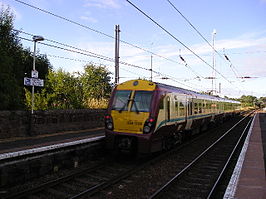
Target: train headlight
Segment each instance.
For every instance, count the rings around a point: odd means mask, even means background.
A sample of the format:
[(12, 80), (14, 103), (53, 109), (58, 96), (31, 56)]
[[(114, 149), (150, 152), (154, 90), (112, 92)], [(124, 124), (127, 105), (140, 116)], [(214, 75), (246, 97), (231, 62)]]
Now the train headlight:
[(143, 128), (144, 133), (149, 133), (151, 129), (149, 126), (144, 126), (144, 130)]
[(113, 124), (111, 123), (107, 123), (106, 127), (108, 128), (106, 129), (112, 130), (113, 128)]
[(105, 115), (105, 127), (109, 130), (113, 130), (114, 127), (113, 122), (111, 115)]
[(154, 129), (156, 121), (155, 123), (155, 119), (151, 118), (148, 118), (145, 122), (144, 124), (143, 131), (144, 134), (148, 134), (149, 133)]

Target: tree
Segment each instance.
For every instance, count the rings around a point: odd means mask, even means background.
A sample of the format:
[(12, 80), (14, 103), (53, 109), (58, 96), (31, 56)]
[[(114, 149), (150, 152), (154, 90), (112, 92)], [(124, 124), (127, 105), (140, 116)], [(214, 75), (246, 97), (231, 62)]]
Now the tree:
[(80, 82), (78, 77), (76, 77), (68, 72), (66, 72), (61, 69), (55, 72), (51, 71), (50, 71), (47, 79), (47, 83), (45, 88), (47, 95), (49, 103), (49, 108), (56, 109), (77, 109), (84, 108), (83, 101), (83, 93)]
[[(45, 82), (45, 86), (40, 92), (35, 94), (35, 110), (61, 109), (77, 109), (84, 108), (83, 97), (83, 93), (79, 78), (74, 76), (74, 75), (64, 71), (60, 67), (60, 69), (56, 71), (51, 70), (50, 69)], [(26, 92), (26, 100), (28, 108), (32, 107), (31, 106), (31, 95), (29, 91)]]
[[(0, 110), (6, 110), (25, 109), (25, 91), (23, 83), (23, 79), (26, 73), (28, 77), (30, 77), (33, 59), (33, 57), (29, 49), (23, 49), (22, 45), (18, 37), (18, 32), (13, 30), (13, 26), (14, 16), (11, 12), (9, 8), (5, 9), (2, 6), (0, 13), (0, 78)], [(39, 77), (44, 78), (47, 73), (49, 68), (52, 68), (46, 56), (37, 56), (36, 63), (36, 68), (39, 72)], [(40, 93), (41, 89), (36, 87), (36, 91)]]
[(258, 107), (262, 108), (266, 107), (266, 97), (260, 97), (258, 101)]
[(111, 92), (112, 86), (110, 82), (111, 80), (110, 74), (111, 74), (105, 67), (101, 66), (96, 66), (91, 64), (85, 66), (84, 69), (85, 73), (81, 74), (81, 82), (85, 99), (95, 99), (99, 100), (105, 98), (105, 99), (109, 97)]
[[(84, 73), (72, 73), (66, 72), (61, 69), (57, 70), (58, 71), (49, 70), (45, 83), (45, 87), (40, 92), (35, 94), (35, 110), (62, 109), (69, 109), (92, 108), (105, 108), (107, 105), (107, 101), (110, 95), (111, 91), (110, 76), (109, 77), (110, 72), (107, 71), (106, 68), (101, 66), (88, 65), (84, 67)], [(30, 91), (26, 91), (26, 103), (28, 108), (32, 107), (31, 106), (31, 95)]]
[(242, 95), (240, 99), (240, 101), (243, 107), (253, 107), (257, 102), (258, 101), (256, 97), (254, 96), (249, 95), (245, 96), (247, 95)]
[(10, 9), (3, 10), (3, 6), (0, 13), (0, 72), (0, 83), (1, 81), (0, 88), (0, 110), (7, 109), (14, 109), (22, 107), (23, 105), (18, 97), (18, 96), (23, 96), (16, 78), (18, 72), (14, 68), (14, 63), (16, 62), (16, 58), (17, 57), (13, 56), (21, 51), (21, 46), (17, 37), (17, 33), (12, 32), (13, 26), (13, 21), (14, 17), (12, 13), (11, 14)]

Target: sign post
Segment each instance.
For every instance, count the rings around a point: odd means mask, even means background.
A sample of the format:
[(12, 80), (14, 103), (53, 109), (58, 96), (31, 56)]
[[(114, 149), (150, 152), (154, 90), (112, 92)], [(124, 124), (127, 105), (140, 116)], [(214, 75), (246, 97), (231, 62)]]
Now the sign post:
[(32, 86), (32, 91), (33, 89), (32, 96), (32, 112), (33, 114), (34, 102), (34, 86), (43, 87), (44, 87), (44, 81), (43, 79), (39, 79), (38, 76), (38, 71), (36, 70), (32, 70), (31, 73), (31, 78), (27, 77), (24, 77), (24, 85), (27, 86)]

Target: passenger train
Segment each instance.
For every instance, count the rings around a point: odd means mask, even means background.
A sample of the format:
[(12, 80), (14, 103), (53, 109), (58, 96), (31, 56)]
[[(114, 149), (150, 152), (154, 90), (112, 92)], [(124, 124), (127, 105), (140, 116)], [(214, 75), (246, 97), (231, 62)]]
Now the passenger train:
[(222, 121), (226, 118), (235, 114), (240, 111), (240, 102), (213, 96), (199, 93), (194, 91), (145, 80), (130, 80), (116, 86), (112, 92), (105, 117), (105, 124), (106, 146), (107, 149), (123, 151), (134, 151), (138, 153), (150, 153), (170, 148), (175, 144), (181, 142), (186, 135), (191, 134), (195, 134), (206, 129), (208, 125), (212, 122)]

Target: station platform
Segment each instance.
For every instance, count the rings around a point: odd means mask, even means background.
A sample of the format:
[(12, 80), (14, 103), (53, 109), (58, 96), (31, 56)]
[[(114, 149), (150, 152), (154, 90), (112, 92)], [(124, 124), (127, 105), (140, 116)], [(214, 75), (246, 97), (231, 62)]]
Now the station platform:
[(223, 199), (266, 199), (266, 180), (265, 176), (266, 150), (266, 112), (257, 112), (252, 122), (250, 129), (240, 156), (226, 191)]
[(41, 152), (49, 150), (66, 146), (93, 141), (104, 138), (104, 128), (94, 128), (96, 129), (91, 129), (75, 131), (60, 132), (60, 133), (40, 135), (40, 136), (29, 137), (25, 137), (21, 138), (21, 137), (0, 140), (0, 160), (7, 158), (28, 154), (32, 153)]

